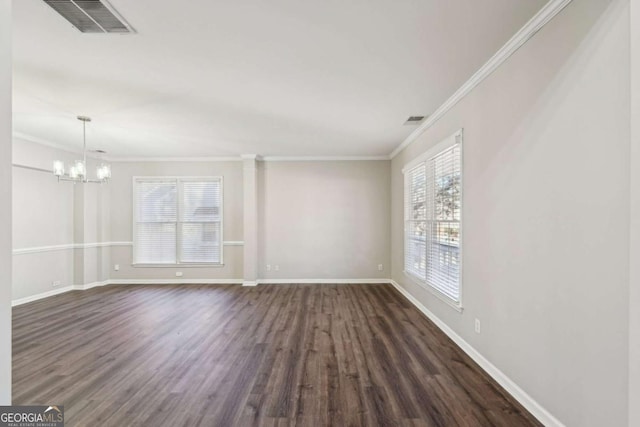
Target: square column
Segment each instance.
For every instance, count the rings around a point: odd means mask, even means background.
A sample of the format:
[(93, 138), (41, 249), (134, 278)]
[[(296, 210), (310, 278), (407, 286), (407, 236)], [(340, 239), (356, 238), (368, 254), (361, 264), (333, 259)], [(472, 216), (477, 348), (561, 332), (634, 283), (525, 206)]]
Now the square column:
[(12, 17), (10, 0), (0, 0), (0, 196), (3, 200), (0, 204), (0, 405), (11, 405), (11, 320), (12, 280), (12, 86), (11, 21)]
[(243, 167), (243, 197), (244, 215), (243, 219), (244, 239), (243, 283), (243, 286), (253, 286), (257, 285), (258, 237), (257, 179), (257, 155), (253, 154), (251, 155), (242, 155)]

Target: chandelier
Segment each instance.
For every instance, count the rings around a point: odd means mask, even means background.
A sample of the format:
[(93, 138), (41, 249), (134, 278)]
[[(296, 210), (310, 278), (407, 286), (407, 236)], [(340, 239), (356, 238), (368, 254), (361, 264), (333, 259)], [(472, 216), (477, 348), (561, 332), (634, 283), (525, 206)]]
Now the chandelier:
[[(109, 164), (102, 163), (96, 167), (96, 179), (89, 179), (87, 176), (87, 159), (86, 136), (86, 123), (91, 121), (91, 117), (82, 116), (78, 116), (77, 119), (83, 122), (83, 156), (82, 160), (76, 160), (69, 168), (67, 173), (65, 163), (59, 160), (54, 161), (53, 166), (53, 173), (58, 179), (58, 181), (65, 181), (77, 183), (96, 183), (100, 184), (108, 182), (111, 177), (111, 168)], [(105, 153), (104, 151), (98, 150), (97, 153)]]

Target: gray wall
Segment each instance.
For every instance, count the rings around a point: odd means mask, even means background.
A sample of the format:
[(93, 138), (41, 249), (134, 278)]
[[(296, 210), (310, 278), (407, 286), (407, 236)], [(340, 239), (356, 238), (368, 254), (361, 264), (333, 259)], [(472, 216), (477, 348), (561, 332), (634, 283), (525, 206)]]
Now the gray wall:
[(640, 426), (640, 365), (640, 261), (640, 208), (640, 0), (631, 0), (631, 101), (631, 149), (630, 162), (631, 176), (630, 201), (631, 205), (630, 260), (630, 291), (629, 364), (629, 426)]
[[(182, 272), (181, 280), (243, 281), (243, 247), (232, 242), (243, 242), (243, 165), (242, 161), (206, 162), (155, 162), (113, 162), (113, 180), (107, 185), (75, 185), (57, 182), (50, 173), (14, 167), (14, 249), (76, 244), (76, 249), (47, 250), (13, 254), (13, 265), (16, 272), (12, 299), (26, 298), (74, 285), (85, 285), (112, 280), (127, 282), (176, 280), (176, 272)], [(257, 220), (259, 264), (258, 278), (265, 280), (290, 279), (350, 279), (385, 278), (390, 275), (390, 161), (335, 161), (297, 162), (258, 162), (258, 216)], [(134, 176), (205, 176), (221, 174), (224, 178), (224, 241), (231, 243), (224, 246), (224, 267), (132, 267), (132, 184)], [(54, 159), (61, 159), (69, 163), (79, 155), (15, 138), (14, 163), (49, 170)], [(266, 263), (273, 263), (274, 269), (266, 271)], [(52, 287), (53, 281), (61, 281), (60, 288)], [(378, 270), (379, 263), (385, 267), (383, 271)], [(34, 270), (34, 263), (42, 267)]]
[[(54, 292), (75, 285), (85, 285), (109, 280), (110, 248), (95, 246), (95, 243), (110, 242), (110, 204), (108, 187), (100, 185), (75, 185), (63, 182), (58, 183), (49, 171), (54, 160), (62, 160), (69, 164), (80, 155), (17, 138), (13, 139), (13, 250), (13, 273), (12, 299), (17, 300), (49, 292)], [(88, 171), (93, 172), (96, 160), (88, 159)], [(46, 169), (42, 171), (25, 168), (19, 166)], [(23, 252), (23, 249), (41, 248), (34, 251)], [(60, 282), (60, 286), (54, 287), (52, 282)]]
[[(22, 168), (13, 167), (13, 248), (19, 250), (27, 248), (69, 245), (74, 242), (74, 185), (65, 183), (58, 183), (50, 173)], [(55, 281), (59, 281), (60, 285), (58, 289), (74, 285), (74, 251), (70, 248), (58, 250), (45, 250), (36, 252), (17, 254), (13, 256), (13, 300), (19, 299), (42, 293), (57, 290), (51, 285)], [(13, 149), (13, 164), (46, 169), (50, 169), (54, 159), (60, 159), (69, 163), (75, 158), (74, 154), (14, 138)]]
[[(311, 279), (388, 278), (390, 263), (390, 236), (389, 232), (390, 210), (390, 161), (354, 161), (332, 162), (319, 161), (315, 162), (265, 162), (260, 164), (258, 178), (259, 194), (259, 277), (266, 279)], [(378, 271), (378, 264), (383, 264), (385, 271)], [(267, 263), (273, 267), (271, 271), (266, 270)], [(279, 271), (274, 271), (275, 265), (279, 265)]]
[[(627, 421), (629, 186), (629, 14), (627, 1), (582, 0), (573, 2), (509, 60), (392, 161), (392, 228), (393, 278), (559, 420), (569, 426), (625, 426)], [(464, 221), (463, 314), (455, 311), (403, 275), (403, 165), (458, 129), (464, 127)], [(474, 334), (474, 318), (481, 319), (482, 334)]]
[[(576, 0), (491, 76), (391, 162), (260, 162), (258, 173), (259, 278), (270, 279), (377, 278), (392, 277), (566, 426), (626, 426), (632, 394), (628, 393), (629, 358), (639, 355), (637, 340), (627, 345), (630, 332), (637, 331), (637, 315), (629, 322), (629, 274), (637, 275), (629, 260), (630, 208), (640, 209), (630, 186), (629, 8), (626, 0)], [(175, 279), (175, 268), (132, 268), (131, 263), (132, 177), (162, 175), (223, 175), (225, 179), (225, 240), (243, 241), (242, 162), (125, 162), (113, 164), (114, 179), (107, 187), (80, 189), (54, 184), (51, 176), (14, 168), (14, 248), (72, 243), (125, 242), (121, 245), (37, 255), (14, 256), (14, 299), (48, 291), (58, 275), (71, 284), (111, 279), (132, 280)], [(464, 128), (465, 181), (463, 298), (464, 312), (458, 313), (403, 275), (403, 188), (401, 167), (459, 128)], [(184, 279), (243, 279), (242, 246), (226, 246), (223, 268), (183, 268)], [(0, 45), (0, 121), (8, 126), (0, 126), (0, 159), (9, 159), (9, 114), (7, 55)], [(17, 141), (14, 161), (49, 168), (51, 159), (65, 154)], [(0, 287), (0, 343), (10, 343), (9, 291)], [(0, 401), (8, 401), (11, 352), (0, 352)], [(9, 193), (8, 162), (0, 166), (2, 192)], [(0, 224), (11, 224), (6, 204), (0, 207)], [(1, 283), (11, 283), (9, 266), (0, 267)], [(0, 251), (9, 251), (8, 233), (0, 233)], [(475, 317), (482, 321), (482, 335), (472, 331)], [(7, 15), (8, 1), (0, 2), (0, 20)], [(637, 147), (630, 161), (637, 167)], [(46, 266), (33, 273), (28, 265)]]
[(11, 18), (11, 0), (0, 0), (0, 196), (4, 202), (0, 204), (0, 362), (0, 405), (9, 405), (11, 401), (11, 263), (11, 143)]
[[(243, 241), (243, 194), (242, 161), (229, 162), (139, 162), (133, 163), (121, 162), (112, 164), (113, 179), (108, 185), (111, 203), (111, 234), (113, 242), (132, 242), (132, 200), (133, 176), (224, 176), (224, 218), (223, 233), (225, 241)], [(159, 267), (132, 267), (132, 246), (113, 246), (111, 250), (111, 264), (120, 264), (120, 271), (110, 271), (110, 279), (123, 280), (176, 279), (175, 272), (180, 271), (184, 273), (182, 279), (228, 279), (243, 280), (242, 246), (224, 246), (224, 267), (207, 268), (199, 267), (181, 267), (177, 268)]]
[[(324, 162), (259, 162), (258, 179), (259, 279), (313, 279), (381, 278), (389, 276), (389, 182), (390, 162), (386, 161)], [(156, 162), (114, 163), (113, 168), (114, 180), (108, 185), (111, 192), (111, 240), (115, 242), (132, 242), (132, 176), (224, 175), (224, 241), (243, 241), (243, 162)], [(224, 246), (225, 267), (221, 268), (159, 268), (130, 266), (132, 246), (114, 246), (111, 250), (111, 264), (120, 264), (120, 272), (110, 271), (110, 278), (124, 280), (175, 279), (175, 271), (183, 271), (183, 279), (243, 279), (243, 253), (241, 246)], [(280, 270), (265, 271), (266, 263), (279, 264)], [(378, 271), (377, 265), (382, 263), (388, 271)]]

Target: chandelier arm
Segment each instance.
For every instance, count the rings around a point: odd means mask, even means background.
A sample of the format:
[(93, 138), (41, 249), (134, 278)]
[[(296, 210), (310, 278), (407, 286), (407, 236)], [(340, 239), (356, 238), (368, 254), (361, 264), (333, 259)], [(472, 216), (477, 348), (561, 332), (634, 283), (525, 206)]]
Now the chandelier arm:
[(60, 181), (73, 182), (81, 182), (81, 180), (72, 178), (68, 176), (58, 176), (58, 180)]
[[(101, 184), (108, 183), (111, 177), (111, 170), (109, 165), (104, 163), (99, 166), (97, 171), (98, 177), (97, 179), (89, 179), (88, 176), (87, 153), (86, 132), (86, 122), (91, 121), (91, 118), (87, 116), (77, 116), (77, 119), (83, 122), (83, 147), (82, 160), (77, 162), (72, 166), (68, 174), (65, 173), (65, 166), (63, 162), (58, 160), (54, 161), (54, 174), (59, 182), (62, 181), (66, 182), (81, 183)], [(104, 151), (98, 150), (97, 153), (105, 153)]]

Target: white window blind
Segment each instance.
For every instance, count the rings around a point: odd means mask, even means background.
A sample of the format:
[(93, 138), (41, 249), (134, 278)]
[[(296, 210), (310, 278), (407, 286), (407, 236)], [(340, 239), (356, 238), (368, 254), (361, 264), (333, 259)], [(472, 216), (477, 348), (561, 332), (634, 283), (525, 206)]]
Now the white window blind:
[(177, 183), (173, 181), (136, 182), (136, 191), (135, 195), (136, 205), (136, 226), (134, 239), (135, 243), (135, 263), (176, 263), (177, 233)]
[(135, 214), (134, 249), (134, 264), (222, 264), (222, 180), (219, 176), (206, 178), (135, 178), (134, 183)]
[(405, 178), (406, 182), (405, 225), (405, 270), (410, 273), (420, 278), (424, 278), (426, 273), (426, 211), (425, 207), (426, 199), (426, 190), (425, 186), (426, 170), (425, 164), (422, 163), (412, 169), (407, 173)]
[(462, 191), (461, 134), (459, 133), (439, 145), (422, 160), (405, 171), (405, 271), (423, 283), (433, 288), (457, 304), (460, 304), (461, 227)]
[(221, 222), (221, 190), (219, 181), (181, 181), (181, 194), (180, 225), (181, 229), (180, 254), (180, 261), (192, 263), (220, 262), (221, 246), (220, 236)]

